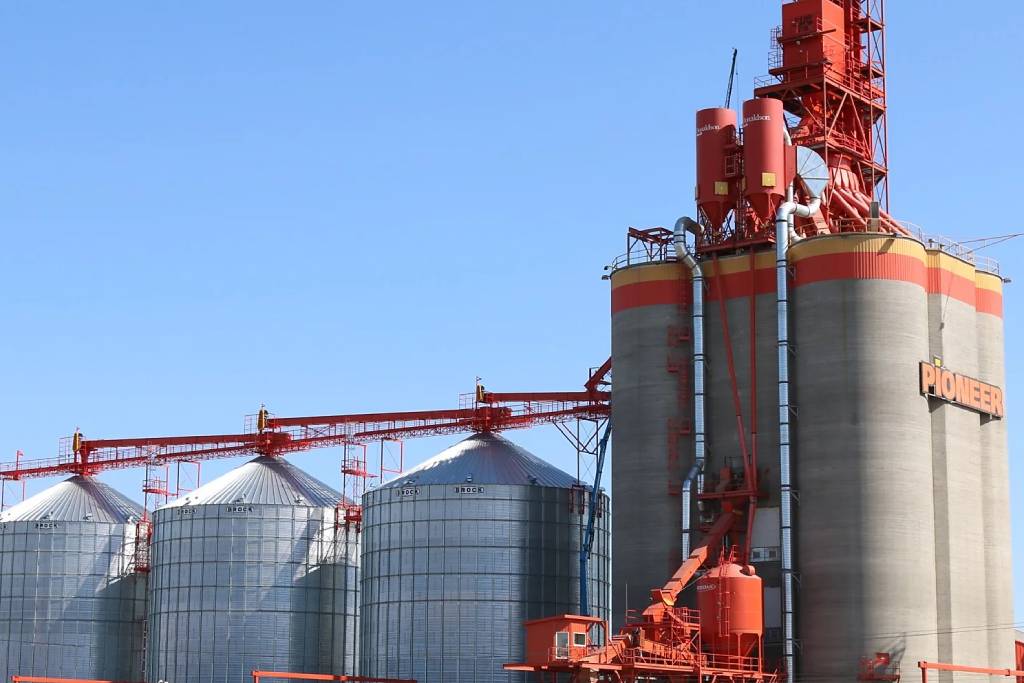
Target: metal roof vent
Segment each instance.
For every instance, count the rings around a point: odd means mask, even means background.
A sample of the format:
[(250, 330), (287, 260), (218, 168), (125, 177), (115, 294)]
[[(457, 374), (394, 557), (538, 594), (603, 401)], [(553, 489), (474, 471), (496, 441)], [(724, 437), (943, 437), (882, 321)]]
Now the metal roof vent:
[(472, 483), (473, 479), (473, 477), (471, 473), (470, 473), (466, 475), (465, 480), (468, 483)]
[(528, 476), (529, 483), (533, 485), (537, 485), (539, 482), (538, 478), (534, 475), (532, 475), (532, 474)]
[(84, 514), (82, 519), (85, 521), (91, 521), (93, 518), (93, 514), (90, 512), (88, 512)]
[(297, 495), (294, 500), (295, 504), (301, 505), (305, 503), (305, 497), (301, 495)]

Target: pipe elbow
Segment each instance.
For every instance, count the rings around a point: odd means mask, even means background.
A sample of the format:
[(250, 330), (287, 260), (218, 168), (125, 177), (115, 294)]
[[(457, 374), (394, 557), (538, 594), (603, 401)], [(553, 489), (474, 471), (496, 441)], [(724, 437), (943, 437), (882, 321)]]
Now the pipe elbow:
[(681, 261), (692, 271), (699, 276), (701, 268), (691, 253), (687, 250), (685, 240), (686, 232), (691, 232), (696, 235), (700, 233), (700, 226), (696, 221), (687, 216), (682, 216), (676, 221), (673, 233), (673, 244), (677, 258)]
[(809, 217), (815, 214), (819, 211), (821, 203), (820, 197), (815, 197), (806, 205), (795, 205), (795, 215), (799, 217)]

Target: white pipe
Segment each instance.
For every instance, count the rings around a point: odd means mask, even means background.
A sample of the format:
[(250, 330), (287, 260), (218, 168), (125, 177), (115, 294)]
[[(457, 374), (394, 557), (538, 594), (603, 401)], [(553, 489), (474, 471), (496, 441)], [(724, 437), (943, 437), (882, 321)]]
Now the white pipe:
[(689, 557), (691, 545), (691, 505), (693, 483), (696, 479), (698, 495), (704, 491), (705, 440), (704, 333), (703, 273), (698, 260), (686, 249), (685, 236), (687, 229), (699, 235), (700, 227), (694, 220), (688, 217), (682, 217), (676, 221), (674, 232), (674, 245), (677, 258), (690, 269), (692, 278), (692, 300), (693, 370), (694, 392), (694, 426), (695, 460), (684, 481), (682, 489), (682, 559)]
[(790, 449), (790, 438), (789, 361), (787, 253), (794, 216), (809, 217), (819, 210), (821, 202), (820, 197), (813, 197), (807, 205), (796, 204), (792, 199), (794, 190), (791, 185), (787, 192), (787, 201), (780, 205), (776, 214), (776, 248), (778, 375), (780, 494), (780, 523), (782, 558), (784, 653), (788, 681), (794, 681), (796, 673), (795, 662), (793, 558), (792, 547), (792, 491)]

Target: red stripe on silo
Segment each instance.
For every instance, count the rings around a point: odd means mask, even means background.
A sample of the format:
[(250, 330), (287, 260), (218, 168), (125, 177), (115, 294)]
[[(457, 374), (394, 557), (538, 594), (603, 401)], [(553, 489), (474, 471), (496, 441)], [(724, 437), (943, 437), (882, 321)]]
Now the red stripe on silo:
[(678, 280), (654, 280), (622, 285), (612, 289), (611, 298), (612, 314), (631, 308), (654, 305), (677, 304), (681, 303), (681, 299), (685, 294), (684, 289), (688, 288), (688, 283)]
[(994, 315), (1001, 318), (1003, 315), (1003, 298), (1001, 294), (992, 290), (978, 287), (975, 291), (975, 307), (977, 312)]
[(707, 285), (707, 301), (719, 301), (723, 292), (726, 300), (750, 296), (753, 279), (754, 294), (758, 295), (776, 292), (776, 274), (773, 268), (761, 268), (753, 271), (748, 270), (725, 274), (720, 276), (712, 273), (705, 273), (705, 281)]
[(867, 252), (844, 252), (818, 255), (799, 260), (795, 265), (795, 287), (817, 282), (847, 279), (877, 279), (908, 282), (918, 285), (927, 290), (928, 280), (927, 268), (921, 258), (899, 254)]
[(928, 294), (939, 294), (950, 297), (971, 305), (975, 306), (975, 283), (973, 279), (969, 280), (944, 268), (938, 267), (928, 267)]

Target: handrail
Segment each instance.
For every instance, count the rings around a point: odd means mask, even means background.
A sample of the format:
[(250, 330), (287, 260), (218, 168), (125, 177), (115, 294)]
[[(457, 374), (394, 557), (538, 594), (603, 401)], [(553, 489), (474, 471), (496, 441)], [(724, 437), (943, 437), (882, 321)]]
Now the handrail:
[[(965, 245), (952, 239), (939, 235), (929, 235), (918, 225), (911, 222), (894, 219), (896, 223), (907, 231), (912, 238), (920, 242), (928, 249), (935, 249), (949, 254), (974, 266), (977, 270), (996, 275), (1000, 275), (1000, 266), (997, 260), (988, 256), (980, 255)], [(609, 270), (613, 271), (630, 266), (651, 263), (667, 263), (679, 260), (673, 254), (667, 254), (663, 257), (640, 249), (634, 249), (627, 253), (617, 256), (609, 266)], [(886, 232), (867, 230), (860, 228), (848, 232), (877, 232), (881, 234), (891, 234)]]

